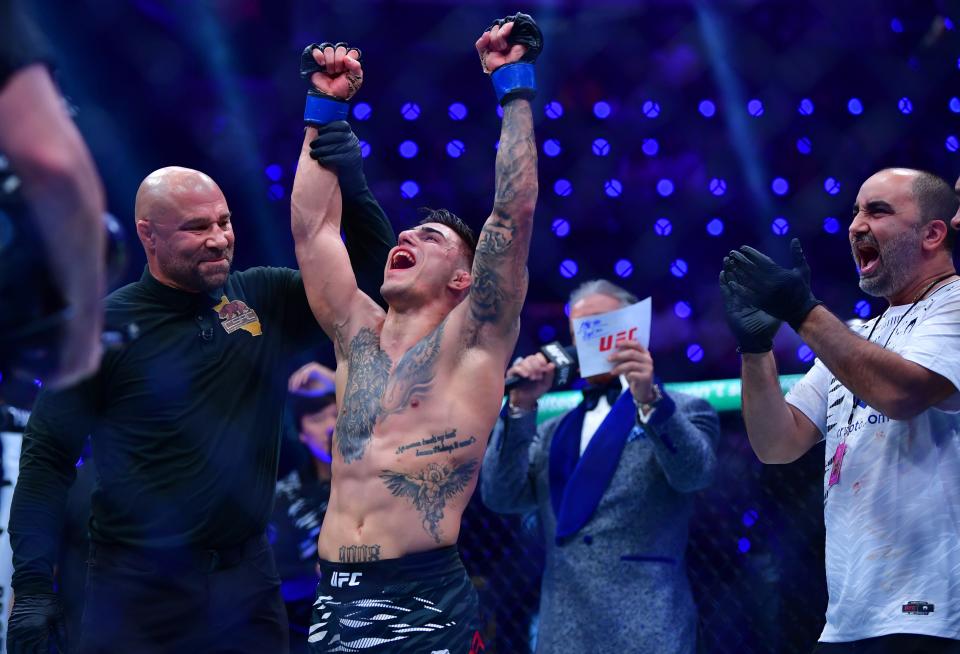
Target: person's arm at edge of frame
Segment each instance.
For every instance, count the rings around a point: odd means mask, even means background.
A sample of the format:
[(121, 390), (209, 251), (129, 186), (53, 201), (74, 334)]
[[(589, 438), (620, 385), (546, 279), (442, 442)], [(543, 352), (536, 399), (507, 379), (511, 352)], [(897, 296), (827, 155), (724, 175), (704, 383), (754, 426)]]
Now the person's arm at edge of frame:
[(105, 256), (106, 241), (102, 218), (105, 207), (104, 191), (90, 154), (43, 64), (32, 64), (14, 73), (0, 91), (0, 148), (19, 177), (23, 194), (42, 235), (49, 265), (71, 311), (63, 337), (63, 357), (59, 374), (46, 380), (49, 387), (65, 387), (96, 372), (101, 354), (100, 334), (103, 322), (102, 299), (106, 289)]

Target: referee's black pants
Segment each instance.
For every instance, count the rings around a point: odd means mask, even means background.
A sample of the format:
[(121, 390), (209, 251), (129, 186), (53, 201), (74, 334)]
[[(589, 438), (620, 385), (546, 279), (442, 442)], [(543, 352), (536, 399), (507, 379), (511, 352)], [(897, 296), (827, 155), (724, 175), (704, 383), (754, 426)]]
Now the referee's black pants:
[(289, 650), (287, 617), (280, 593), (280, 581), (270, 546), (263, 535), (232, 548), (217, 550), (137, 550), (124, 547), (91, 544), (80, 647), (80, 654), (284, 654)]

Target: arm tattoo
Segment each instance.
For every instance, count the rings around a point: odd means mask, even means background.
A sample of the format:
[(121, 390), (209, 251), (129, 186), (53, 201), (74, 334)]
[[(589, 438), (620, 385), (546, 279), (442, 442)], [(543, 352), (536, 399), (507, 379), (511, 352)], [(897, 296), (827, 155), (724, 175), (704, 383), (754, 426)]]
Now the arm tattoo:
[(387, 416), (404, 411), (415, 396), (427, 394), (431, 389), (435, 378), (436, 366), (445, 324), (444, 320), (437, 328), (404, 354), (398, 363), (396, 369), (387, 386), (382, 400), (378, 420), (384, 420)]
[(380, 561), (381, 547), (379, 544), (365, 545), (339, 546), (339, 562), (344, 563), (358, 563), (376, 561)]
[(371, 329), (366, 327), (359, 330), (350, 345), (348, 379), (342, 407), (337, 422), (335, 434), (338, 449), (346, 464), (361, 458), (368, 444), (380, 410), (380, 401), (384, 393), (392, 364), (388, 355), (380, 350), (378, 334)]
[(515, 311), (519, 310), (525, 284), (525, 263), (532, 226), (532, 208), (537, 198), (537, 155), (530, 108), (527, 102), (513, 101), (505, 106), (499, 150), (496, 161), (496, 189), (493, 211), (483, 228), (476, 252), (470, 296), (470, 316), (476, 325), (473, 331), (468, 330), (468, 338), (476, 339), (476, 328), (486, 323), (506, 323), (515, 319), (510, 305), (516, 305)]
[(409, 497), (415, 508), (422, 516), (422, 526), (434, 539), (437, 543), (441, 543), (441, 533), (439, 525), (444, 516), (444, 510), (447, 500), (463, 492), (471, 480), (478, 466), (477, 460), (470, 460), (455, 466), (442, 463), (431, 463), (419, 471), (412, 474), (383, 470), (379, 475), (394, 497)]

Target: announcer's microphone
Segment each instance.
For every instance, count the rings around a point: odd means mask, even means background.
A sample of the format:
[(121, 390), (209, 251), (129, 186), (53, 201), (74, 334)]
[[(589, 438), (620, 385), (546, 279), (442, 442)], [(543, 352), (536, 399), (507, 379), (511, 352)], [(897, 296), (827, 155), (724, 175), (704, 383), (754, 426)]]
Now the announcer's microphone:
[[(579, 369), (576, 347), (572, 345), (564, 347), (557, 340), (542, 346), (541, 352), (548, 361), (556, 366), (552, 388), (562, 388), (569, 384)], [(518, 386), (528, 381), (527, 379), (516, 375), (511, 375), (505, 379), (505, 393), (509, 392)]]

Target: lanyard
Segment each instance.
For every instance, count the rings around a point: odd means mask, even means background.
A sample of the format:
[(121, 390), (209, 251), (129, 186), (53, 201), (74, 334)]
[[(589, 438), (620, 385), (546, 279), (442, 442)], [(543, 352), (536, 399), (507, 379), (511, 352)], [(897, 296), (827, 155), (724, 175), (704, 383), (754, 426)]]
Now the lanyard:
[[(848, 448), (846, 442), (848, 435), (852, 432), (851, 425), (860, 399), (851, 391), (852, 406), (845, 431), (831, 461), (830, 473), (824, 498), (825, 506), (830, 491), (839, 481), (844, 458)], [(885, 350), (892, 337), (902, 322), (936, 285), (956, 274), (952, 273), (942, 276), (930, 283), (904, 313), (900, 317), (881, 346)], [(867, 340), (872, 342), (872, 337), (876, 328), (882, 321), (886, 311), (874, 323), (867, 336)]]

